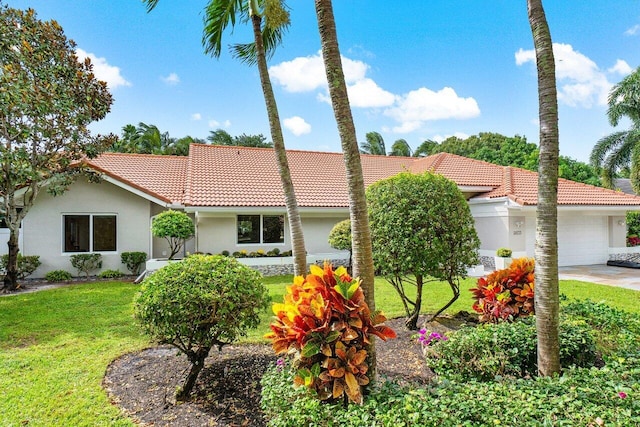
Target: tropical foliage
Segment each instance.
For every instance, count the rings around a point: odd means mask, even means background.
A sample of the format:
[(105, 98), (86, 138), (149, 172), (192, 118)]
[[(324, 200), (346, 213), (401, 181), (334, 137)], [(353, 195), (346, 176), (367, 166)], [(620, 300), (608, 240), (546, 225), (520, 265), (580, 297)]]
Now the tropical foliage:
[(480, 314), (480, 322), (498, 323), (500, 321), (512, 321), (518, 318), (534, 314), (534, 260), (530, 258), (518, 258), (513, 260), (508, 268), (492, 272), (486, 278), (482, 277), (478, 279), (476, 288), (470, 289), (474, 297), (473, 309)]
[(293, 365), (296, 369), (294, 384), (305, 386), (315, 391), (320, 400), (349, 400), (362, 405), (363, 399), (362, 387), (369, 383), (366, 346), (374, 335), (386, 340), (395, 337), (395, 331), (382, 324), (386, 319), (381, 312), (371, 313), (360, 286), (360, 280), (350, 277), (343, 266), (335, 270), (326, 262), (323, 269), (312, 264), (310, 274), (305, 277), (297, 276), (287, 290), (283, 303), (273, 304), (273, 311), (276, 317), (266, 338), (271, 339), (275, 354), (294, 353)]
[(631, 127), (625, 131), (619, 131), (604, 137), (598, 141), (592, 150), (590, 160), (593, 166), (601, 168), (603, 184), (609, 188), (613, 188), (613, 180), (621, 169), (629, 169), (630, 173), (631, 185), (636, 193), (640, 195), (640, 67), (614, 86), (609, 94), (607, 116), (612, 126), (617, 126), (625, 117), (631, 121)]
[[(428, 172), (420, 175), (404, 173), (374, 183), (366, 190), (373, 243), (374, 263), (379, 274), (385, 277), (398, 293), (404, 305), (407, 317), (406, 324), (411, 329), (417, 329), (417, 321), (422, 305), (423, 286), (430, 281), (443, 279), (449, 283), (454, 296), (447, 304), (435, 313), (434, 318), (452, 304), (459, 297), (459, 278), (466, 276), (467, 268), (478, 263), (477, 253), (479, 242), (468, 204), (456, 184), (442, 176)], [(407, 288), (415, 288), (415, 292), (409, 292)]]
[(159, 342), (170, 344), (185, 354), (191, 366), (183, 384), (177, 391), (176, 396), (179, 400), (187, 399), (213, 345), (221, 348), (245, 335), (248, 329), (257, 327), (260, 322), (260, 312), (266, 308), (269, 298), (259, 273), (241, 264), (233, 258), (221, 256), (192, 255), (181, 262), (169, 264), (145, 279), (134, 301), (135, 317), (146, 334)]
[(105, 83), (96, 79), (89, 59), (80, 62), (75, 53), (75, 43), (67, 39), (61, 26), (55, 21), (40, 21), (33, 10), (22, 11), (0, 4), (0, 129), (0, 191), (1, 197), (0, 212), (9, 230), (8, 259), (3, 288), (9, 291), (17, 289), (17, 256), (20, 225), (44, 187), (53, 195), (62, 194), (80, 174), (84, 173), (92, 180), (98, 177), (87, 169), (78, 166), (78, 161), (84, 157), (93, 158), (108, 147), (112, 138), (93, 137), (87, 128), (89, 124), (105, 117), (113, 101)]
[(172, 155), (186, 156), (189, 152), (189, 145), (195, 143), (206, 143), (201, 139), (188, 136), (177, 139), (170, 136), (168, 132), (161, 132), (157, 126), (140, 122), (137, 127), (129, 123), (123, 127), (121, 137), (110, 147), (110, 151), (115, 152), (145, 154)]
[(235, 146), (267, 148), (273, 148), (273, 142), (268, 142), (265, 136), (261, 134), (255, 135), (251, 135), (243, 134), (235, 136), (231, 136), (228, 132), (222, 129), (218, 129), (214, 131), (210, 131), (210, 135), (206, 138), (212, 145)]

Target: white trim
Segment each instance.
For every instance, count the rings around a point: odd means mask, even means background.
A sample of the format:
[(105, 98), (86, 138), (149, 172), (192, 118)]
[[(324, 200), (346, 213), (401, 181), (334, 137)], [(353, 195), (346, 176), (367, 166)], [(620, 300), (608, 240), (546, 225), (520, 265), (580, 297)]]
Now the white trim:
[[(283, 205), (279, 207), (239, 206), (213, 207), (201, 206), (184, 206), (184, 211), (188, 213), (197, 213), (203, 217), (210, 216), (214, 216), (217, 214), (271, 214), (282, 214), (286, 213), (286, 209)], [(346, 207), (334, 207), (330, 208), (314, 207), (299, 207), (298, 210), (300, 214), (314, 213), (323, 214), (343, 214), (348, 213), (349, 208), (345, 206)]]
[(608, 252), (610, 255), (615, 254), (633, 254), (637, 253), (640, 254), (640, 246), (636, 246), (632, 247), (610, 247), (608, 248)]

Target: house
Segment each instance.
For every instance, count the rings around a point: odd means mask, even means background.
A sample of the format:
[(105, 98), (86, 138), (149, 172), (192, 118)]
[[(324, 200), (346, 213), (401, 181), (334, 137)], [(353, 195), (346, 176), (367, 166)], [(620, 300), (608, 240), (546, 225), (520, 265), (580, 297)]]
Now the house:
[[(281, 253), (290, 249), (288, 226), (285, 216), (284, 198), (273, 150), (267, 149), (192, 144), (187, 157), (107, 153), (85, 163), (103, 174), (103, 182), (97, 185), (78, 180), (64, 195), (55, 197), (42, 193), (24, 221), (20, 242), (23, 255), (40, 255), (43, 264), (33, 275), (37, 277), (55, 269), (72, 270), (68, 257), (79, 252), (100, 252), (103, 256), (103, 269), (124, 269), (119, 256), (124, 251), (145, 251), (153, 258), (166, 257), (167, 248), (163, 240), (151, 237), (150, 224), (153, 217), (167, 208), (182, 210), (192, 216), (196, 225), (196, 237), (187, 243), (185, 251), (211, 253), (280, 249)], [(362, 155), (363, 174), (366, 185), (406, 170), (416, 173), (435, 171), (454, 181), (468, 200), (481, 242), (480, 255), (484, 264), (492, 268), (495, 250), (500, 247), (510, 247), (516, 256), (533, 256), (535, 240), (535, 213), (537, 201), (537, 174), (523, 169), (501, 166), (444, 153), (422, 158), (414, 158)], [(625, 248), (625, 211), (640, 209), (640, 197), (560, 179), (559, 183), (558, 236), (560, 265), (604, 264), (609, 258), (623, 258), (636, 248)], [(346, 254), (337, 252), (328, 245), (327, 237), (334, 224), (348, 217), (348, 194), (342, 154), (291, 150), (288, 157), (302, 220), (309, 262), (344, 258)], [(268, 258), (268, 264), (282, 264), (274, 271), (279, 272), (290, 268), (290, 259)]]

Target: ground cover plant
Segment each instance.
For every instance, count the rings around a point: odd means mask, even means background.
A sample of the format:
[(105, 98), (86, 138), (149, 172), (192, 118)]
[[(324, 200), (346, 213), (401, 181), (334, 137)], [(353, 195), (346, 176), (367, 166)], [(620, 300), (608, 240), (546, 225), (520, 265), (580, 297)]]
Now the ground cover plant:
[[(0, 297), (0, 387), (4, 397), (0, 402), (0, 423), (9, 426), (30, 425), (47, 426), (52, 425), (93, 426), (97, 425), (134, 426), (110, 401), (101, 386), (106, 367), (110, 361), (126, 353), (137, 351), (150, 345), (133, 322), (132, 300), (140, 285), (112, 281), (68, 286), (58, 289)], [(361, 407), (355, 405), (347, 412), (337, 411), (312, 399), (303, 399), (290, 408), (292, 422), (307, 415), (316, 419), (343, 420), (345, 425), (374, 425), (374, 416), (381, 420), (377, 425), (399, 425), (409, 418), (405, 425), (432, 424), (452, 425), (457, 416), (484, 410), (485, 425), (501, 419), (502, 425), (517, 425), (514, 419), (542, 404), (531, 413), (531, 419), (548, 408), (550, 419), (557, 419), (558, 408), (578, 409), (582, 406), (585, 413), (606, 418), (611, 410), (593, 404), (602, 399), (620, 409), (620, 421), (609, 424), (626, 426), (624, 417), (639, 411), (635, 389), (626, 387), (627, 382), (639, 381), (636, 374), (626, 377), (613, 373), (613, 365), (600, 370), (578, 370), (565, 380), (570, 389), (564, 397), (548, 395), (559, 386), (538, 378), (533, 382), (496, 383), (469, 385), (456, 384), (408, 393), (397, 385), (387, 384), (380, 390), (374, 388)], [(561, 281), (561, 292), (569, 297), (602, 302), (636, 315), (640, 314), (640, 292), (608, 286), (576, 281)], [(630, 322), (615, 313), (605, 312), (593, 318), (603, 327), (594, 336), (600, 348), (619, 342), (617, 334), (630, 335), (630, 331), (614, 329)], [(376, 278), (376, 303), (390, 318), (403, 316), (403, 308), (393, 289), (380, 278)], [(432, 313), (450, 297), (450, 289), (447, 283), (433, 283), (423, 305), (423, 313)], [(293, 282), (293, 276), (265, 277), (264, 282), (273, 300), (282, 300), (286, 286)], [(243, 343), (264, 343), (262, 336), (269, 331), (272, 311), (261, 313), (261, 326), (242, 339)], [(451, 315), (461, 310), (469, 310), (472, 301), (470, 293), (462, 296), (444, 314)], [(460, 289), (469, 289), (475, 285), (475, 279), (465, 279)], [(588, 425), (578, 419), (565, 421), (569, 425)], [(588, 304), (585, 309), (600, 311), (599, 304)], [(284, 405), (290, 396), (284, 393), (278, 405)], [(305, 389), (287, 389), (287, 393), (302, 393)], [(608, 359), (616, 361), (613, 348)], [(617, 393), (626, 393), (628, 397), (622, 400)], [(482, 425), (483, 421), (475, 421), (467, 425)], [(537, 425), (532, 421), (523, 425)]]

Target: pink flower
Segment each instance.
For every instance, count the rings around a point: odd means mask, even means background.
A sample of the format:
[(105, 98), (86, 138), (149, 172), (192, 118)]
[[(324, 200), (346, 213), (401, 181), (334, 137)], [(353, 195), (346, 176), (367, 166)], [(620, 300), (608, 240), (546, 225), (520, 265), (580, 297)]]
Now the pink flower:
[(622, 399), (624, 399), (628, 396), (627, 395), (626, 393), (621, 391), (622, 392), (618, 392), (618, 397)]

